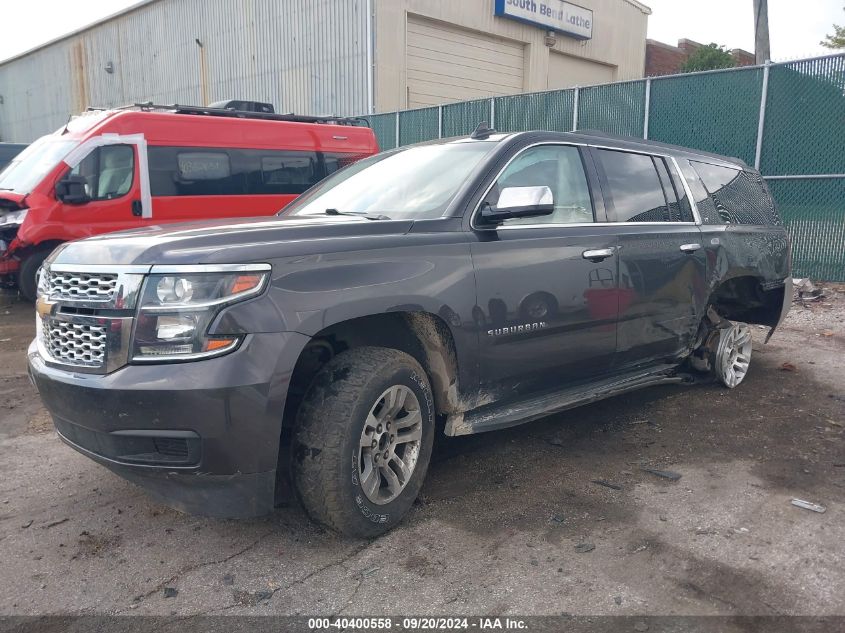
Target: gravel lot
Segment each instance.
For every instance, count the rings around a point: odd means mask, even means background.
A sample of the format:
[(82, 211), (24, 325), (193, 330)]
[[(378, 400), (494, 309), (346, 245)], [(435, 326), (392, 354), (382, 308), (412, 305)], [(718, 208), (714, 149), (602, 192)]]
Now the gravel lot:
[[(421, 500), (401, 527), (372, 542), (345, 541), (311, 524), (298, 507), (281, 508), (268, 517), (246, 521), (222, 521), (186, 516), (149, 501), (141, 491), (60, 443), (26, 376), (24, 352), (34, 332), (32, 307), (0, 294), (0, 596), (0, 614), (498, 614), (845, 615), (845, 448), (845, 286), (826, 286), (827, 299), (807, 307), (795, 306), (784, 328), (764, 347), (764, 330), (755, 328), (755, 357), (746, 383), (732, 392), (712, 384), (653, 388), (499, 433), (439, 441)], [(825, 505), (823, 515), (789, 505), (793, 496)], [(643, 467), (675, 471), (683, 476), (674, 482), (644, 471)], [(621, 490), (592, 482), (603, 479)]]

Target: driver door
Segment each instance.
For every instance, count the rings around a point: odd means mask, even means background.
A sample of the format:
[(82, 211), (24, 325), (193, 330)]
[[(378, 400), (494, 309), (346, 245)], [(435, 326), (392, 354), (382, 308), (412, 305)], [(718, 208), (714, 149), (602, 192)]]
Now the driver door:
[(578, 146), (548, 144), (527, 148), (515, 156), (492, 185), (483, 203), (495, 206), (502, 191), (508, 187), (547, 186), (552, 190), (555, 209), (552, 215), (506, 220), (494, 228), (475, 228), (476, 241), (471, 246), (477, 286), (477, 309), (479, 324), (480, 375), (483, 387), (517, 397), (544, 390), (556, 389), (592, 378), (609, 370), (616, 344), (617, 237), (595, 221), (604, 219), (604, 208), (591, 183), (597, 182), (588, 157)]
[(96, 147), (64, 175), (83, 177), (88, 201), (80, 204), (64, 204), (63, 215), (68, 231), (80, 237), (139, 227), (146, 221), (141, 218), (141, 204), (140, 179), (137, 172), (138, 166), (137, 147), (130, 144), (109, 144)]

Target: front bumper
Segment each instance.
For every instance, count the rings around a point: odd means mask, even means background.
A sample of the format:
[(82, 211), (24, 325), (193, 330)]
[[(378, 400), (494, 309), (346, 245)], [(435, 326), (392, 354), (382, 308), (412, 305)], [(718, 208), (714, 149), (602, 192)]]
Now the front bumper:
[(156, 498), (173, 507), (194, 514), (222, 517), (258, 516), (273, 509), (282, 420), (288, 384), (297, 357), (308, 338), (296, 333), (251, 334), (237, 351), (219, 358), (175, 364), (129, 365), (104, 376), (49, 367), (40, 356), (35, 342), (29, 347), (29, 372), (64, 442), (123, 477), (147, 489)]

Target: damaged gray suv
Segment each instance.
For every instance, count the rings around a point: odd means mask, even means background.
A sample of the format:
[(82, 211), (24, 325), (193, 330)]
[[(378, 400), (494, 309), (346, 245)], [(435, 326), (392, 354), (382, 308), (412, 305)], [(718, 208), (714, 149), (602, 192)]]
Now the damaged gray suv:
[(342, 533), (369, 538), (396, 525), (409, 510), (424, 481), (436, 427), (453, 437), (508, 427), (589, 402), (652, 385), (685, 382), (696, 372), (706, 372), (733, 389), (748, 373), (752, 350), (750, 323), (776, 329), (791, 301), (790, 245), (761, 175), (738, 160), (649, 142), (598, 135), (543, 132), (500, 134), (480, 127), (473, 136), (402, 148), (356, 162), (309, 190), (275, 218), (155, 226), (61, 245), (46, 261), (38, 278), (37, 337), (28, 350), (30, 372), (64, 442), (178, 509), (214, 516), (244, 517), (268, 512), (293, 489), (312, 518)]

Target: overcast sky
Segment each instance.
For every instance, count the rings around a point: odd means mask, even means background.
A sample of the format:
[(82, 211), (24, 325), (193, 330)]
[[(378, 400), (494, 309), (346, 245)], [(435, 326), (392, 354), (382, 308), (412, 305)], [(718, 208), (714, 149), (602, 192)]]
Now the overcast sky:
[[(649, 37), (672, 44), (685, 37), (704, 43), (716, 42), (729, 48), (742, 48), (754, 52), (752, 0), (642, 0), (654, 10), (649, 19)], [(137, 0), (9, 0), (3, 10), (3, 34), (0, 38), (0, 60), (13, 56), (134, 4)], [(793, 59), (832, 52), (818, 45), (825, 34), (832, 31), (832, 23), (845, 24), (844, 0), (769, 0), (772, 57), (776, 60)]]

